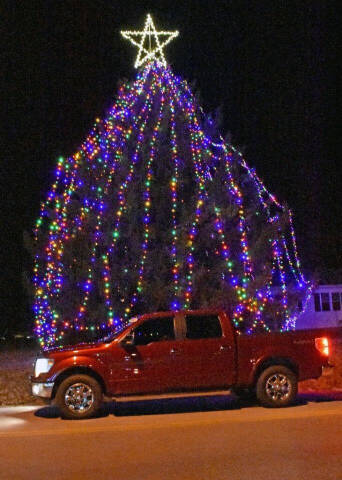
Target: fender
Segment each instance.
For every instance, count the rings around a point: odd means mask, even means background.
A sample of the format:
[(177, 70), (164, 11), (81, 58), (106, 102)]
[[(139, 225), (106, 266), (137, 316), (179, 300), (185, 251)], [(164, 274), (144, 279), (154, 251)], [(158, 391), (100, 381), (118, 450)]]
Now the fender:
[(266, 368), (272, 365), (281, 365), (285, 366), (289, 368), (298, 375), (298, 366), (291, 358), (288, 351), (285, 350), (276, 352), (271, 350), (260, 357), (257, 360), (251, 359), (253, 366), (250, 373), (249, 381), (249, 385), (254, 385), (262, 371)]
[(82, 354), (76, 354), (64, 359), (56, 364), (57, 370), (55, 370), (53, 366), (49, 374), (48, 382), (58, 383), (58, 378), (61, 378), (69, 369), (72, 374), (72, 369), (79, 368), (90, 370), (95, 373), (95, 375), (101, 379), (102, 386), (107, 390), (108, 386), (106, 380), (108, 377), (108, 368), (102, 353), (98, 353), (94, 356), (90, 356)]

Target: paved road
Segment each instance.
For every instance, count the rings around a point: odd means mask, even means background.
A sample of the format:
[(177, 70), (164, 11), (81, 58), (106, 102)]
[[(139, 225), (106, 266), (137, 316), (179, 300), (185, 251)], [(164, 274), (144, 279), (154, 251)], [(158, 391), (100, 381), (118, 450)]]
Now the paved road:
[(7, 480), (103, 480), (251, 480), (342, 480), (342, 393), (334, 396), (320, 395), (301, 395), (297, 406), (285, 409), (273, 410), (239, 403), (229, 396), (204, 397), (109, 403), (100, 418), (81, 421), (67, 421), (59, 419), (57, 409), (50, 407), (16, 407), (0, 408), (0, 480)]

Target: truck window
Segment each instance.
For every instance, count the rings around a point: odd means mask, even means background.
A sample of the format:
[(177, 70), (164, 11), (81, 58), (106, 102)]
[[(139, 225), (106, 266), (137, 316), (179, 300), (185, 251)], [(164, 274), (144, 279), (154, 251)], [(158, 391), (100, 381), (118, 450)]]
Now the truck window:
[(222, 337), (222, 331), (219, 319), (217, 315), (188, 315), (185, 317), (187, 330), (186, 334), (186, 338), (190, 339), (213, 338)]
[(162, 341), (175, 340), (175, 335), (174, 328), (173, 317), (161, 317), (148, 320), (134, 329), (134, 344), (138, 346), (141, 345), (146, 345), (152, 342), (158, 342)]

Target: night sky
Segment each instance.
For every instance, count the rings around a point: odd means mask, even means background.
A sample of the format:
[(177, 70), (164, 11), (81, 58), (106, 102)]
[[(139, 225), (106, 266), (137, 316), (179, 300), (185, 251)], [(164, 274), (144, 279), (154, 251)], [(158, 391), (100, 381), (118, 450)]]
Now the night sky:
[(181, 35), (166, 47), (165, 54), (175, 73), (196, 84), (205, 111), (209, 113), (221, 105), (223, 114), (222, 133), (231, 132), (233, 144), (243, 149), (246, 159), (281, 202), (285, 202), (293, 209), (301, 259), (306, 272), (321, 275), (322, 281), (342, 282), (341, 236), (342, 232), (340, 158), (337, 151), (336, 86), (334, 67), (336, 60), (338, 23), (334, 1), (240, 0), (136, 1), (128, 0), (22, 0), (7, 2), (7, 7), (1, 9), (2, 77), (1, 94), (4, 138), (1, 159), (1, 299), (0, 334), (8, 327), (22, 329), (28, 326), (32, 317), (22, 284), (23, 270), (28, 268), (28, 258), (23, 248), (23, 231), (30, 231), (39, 212), (39, 206), (52, 182), (54, 166), (58, 157), (71, 155), (82, 142), (97, 116), (103, 116), (114, 100), (119, 80), (135, 78), (134, 61), (138, 49), (120, 37), (120, 29), (142, 29), (147, 13), (151, 13), (157, 30), (179, 30)]

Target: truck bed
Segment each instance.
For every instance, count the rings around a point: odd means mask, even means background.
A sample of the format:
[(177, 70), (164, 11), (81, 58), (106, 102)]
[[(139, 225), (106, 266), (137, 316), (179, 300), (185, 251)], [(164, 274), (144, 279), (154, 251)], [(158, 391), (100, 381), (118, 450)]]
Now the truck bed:
[(239, 385), (251, 385), (253, 378), (266, 362), (274, 362), (276, 358), (278, 363), (284, 363), (292, 367), (296, 372), (300, 381), (309, 378), (318, 378), (322, 373), (322, 366), (328, 366), (328, 359), (319, 352), (315, 346), (315, 339), (322, 337), (330, 337), (335, 336), (338, 332), (330, 332), (329, 329), (311, 329), (298, 331), (263, 333), (250, 335), (242, 334), (236, 336), (236, 349), (238, 361), (236, 368), (236, 383)]

